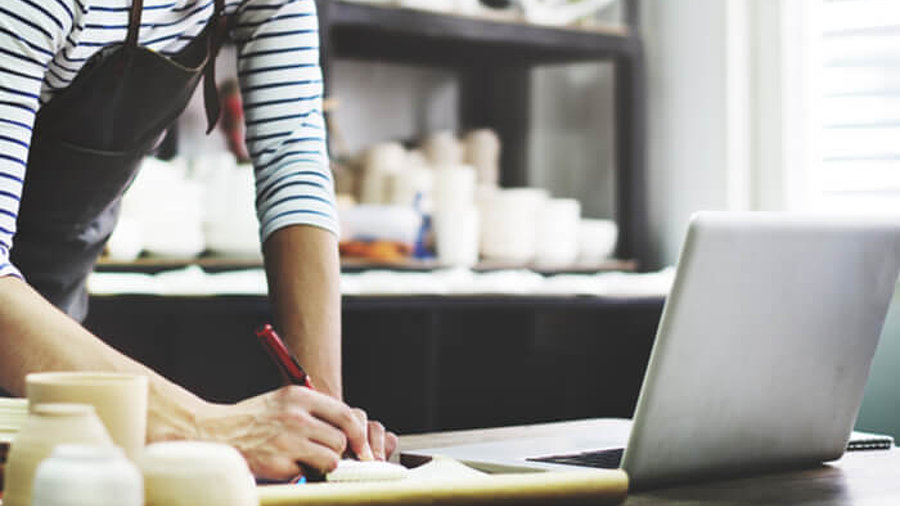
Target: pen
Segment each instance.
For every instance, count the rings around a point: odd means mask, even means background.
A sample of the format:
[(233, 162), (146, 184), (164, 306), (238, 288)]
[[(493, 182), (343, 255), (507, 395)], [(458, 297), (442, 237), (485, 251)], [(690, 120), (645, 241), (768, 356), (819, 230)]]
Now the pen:
[[(293, 355), (289, 352), (281, 339), (270, 324), (266, 324), (256, 331), (256, 335), (267, 353), (288, 383), (303, 386), (313, 390), (312, 383), (309, 376), (303, 369)], [(300, 484), (310, 481), (324, 481), (324, 475), (316, 470), (302, 465), (303, 473), (292, 480), (291, 483)]]
[(265, 349), (275, 364), (289, 383), (304, 386), (308, 388), (313, 389), (312, 383), (310, 378), (300, 365), (298, 361), (289, 352), (281, 339), (270, 324), (266, 324), (255, 333)]

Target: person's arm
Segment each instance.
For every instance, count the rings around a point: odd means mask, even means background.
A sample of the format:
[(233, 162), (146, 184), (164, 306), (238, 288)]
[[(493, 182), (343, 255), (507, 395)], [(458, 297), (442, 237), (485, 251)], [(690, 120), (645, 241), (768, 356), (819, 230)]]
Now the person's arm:
[(316, 389), (338, 399), (342, 399), (341, 362), (341, 316), (339, 282), (339, 264), (336, 239), (330, 232), (311, 226), (297, 225), (280, 229), (272, 234), (264, 244), (265, 262), (276, 326), (289, 347), (312, 378)]
[(18, 277), (0, 277), (0, 385), (14, 395), (24, 395), (26, 373), (40, 371), (111, 371), (147, 375), (149, 380), (147, 441), (195, 439), (221, 442), (232, 445), (242, 452), (256, 476), (273, 479), (287, 479), (300, 473), (299, 461), (324, 471), (333, 470), (346, 448), (362, 454), (368, 448), (365, 429), (354, 410), (329, 396), (297, 387), (288, 387), (231, 405), (219, 405), (206, 402), (135, 361), (121, 354), (97, 338), (50, 304)]
[[(339, 266), (337, 252), (338, 220), (326, 143), (326, 131), (322, 105), (324, 86), (319, 61), (319, 37), (315, 1), (246, 0), (235, 10), (232, 37), (237, 45), (239, 78), (247, 129), (246, 140), (256, 173), (257, 207), (271, 297), (278, 329), (284, 336), (288, 345), (309, 371), (318, 389), (340, 399), (342, 395)], [(396, 446), (396, 438), (376, 422), (368, 422), (364, 411), (356, 410), (357, 416), (368, 425), (372, 447), (377, 457), (388, 456)], [(358, 457), (367, 458), (366, 451)]]
[(233, 36), (238, 49), (238, 69), (247, 129), (247, 143), (256, 173), (257, 205), (270, 297), (273, 305), (276, 327), (313, 379), (317, 389), (338, 399), (342, 399), (339, 270), (336, 239), (338, 224), (333, 181), (326, 148), (325, 124), (321, 109), (323, 89), (322, 72), (318, 65), (318, 26), (314, 2), (294, 2), (287, 0), (247, 0), (235, 11)]
[(167, 381), (151, 370), (117, 352), (46, 301), (21, 279), (9, 276), (0, 279), (0, 383), (13, 395), (24, 396), (26, 374), (37, 371), (108, 371), (148, 375), (149, 379), (148, 439), (187, 438), (196, 432), (194, 419), (204, 403), (197, 397)]

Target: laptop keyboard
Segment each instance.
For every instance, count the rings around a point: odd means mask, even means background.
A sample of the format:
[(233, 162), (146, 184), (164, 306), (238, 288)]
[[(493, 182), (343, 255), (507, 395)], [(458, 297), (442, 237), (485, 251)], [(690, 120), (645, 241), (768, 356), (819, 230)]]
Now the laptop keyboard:
[(575, 454), (528, 458), (529, 461), (572, 465), (597, 468), (612, 469), (618, 468), (624, 452), (624, 448), (602, 450), (585, 452)]

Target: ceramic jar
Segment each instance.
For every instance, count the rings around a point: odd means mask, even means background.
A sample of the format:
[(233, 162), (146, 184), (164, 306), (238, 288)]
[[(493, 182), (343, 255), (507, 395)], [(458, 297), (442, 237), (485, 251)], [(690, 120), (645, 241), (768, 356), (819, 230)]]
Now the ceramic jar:
[(120, 448), (108, 446), (72, 445), (58, 445), (49, 457), (38, 466), (33, 487), (33, 499), (32, 506), (142, 506), (144, 499), (143, 479), (136, 466), (126, 458)]
[(67, 443), (79, 443), (102, 446), (113, 446), (112, 440), (91, 405), (83, 404), (34, 404), (25, 424), (12, 442), (5, 472), (4, 506), (32, 506), (32, 488), (35, 472), (39, 464), (50, 455), (55, 446)]
[(254, 479), (244, 459), (238, 451), (227, 445), (205, 442), (183, 441), (174, 441), (151, 444), (147, 447), (141, 460), (141, 467), (145, 483), (145, 506), (258, 506), (259, 502)]
[(465, 163), (475, 167), (477, 171), (479, 184), (495, 187), (499, 185), (500, 171), (501, 142), (496, 132), (490, 129), (478, 129), (468, 133), (465, 138)]
[(464, 155), (464, 147), (460, 141), (452, 131), (440, 131), (428, 135), (424, 140), (422, 144), (422, 149), (429, 164), (435, 167), (459, 165), (463, 163)]

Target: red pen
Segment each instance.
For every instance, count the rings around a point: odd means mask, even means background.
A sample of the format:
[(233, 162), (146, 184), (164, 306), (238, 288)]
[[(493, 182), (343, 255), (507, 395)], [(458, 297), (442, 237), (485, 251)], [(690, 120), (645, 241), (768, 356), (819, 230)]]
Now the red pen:
[[(281, 339), (270, 324), (266, 324), (257, 330), (256, 334), (265, 350), (288, 383), (307, 387), (313, 389), (310, 378), (293, 355), (289, 352)], [(304, 483), (308, 481), (324, 481), (324, 475), (316, 470), (302, 465), (303, 473), (289, 481), (293, 483)]]
[(300, 365), (296, 358), (290, 354), (283, 342), (270, 324), (266, 324), (255, 332), (265, 350), (289, 383), (297, 385), (301, 385), (311, 389), (313, 388), (310, 378)]

